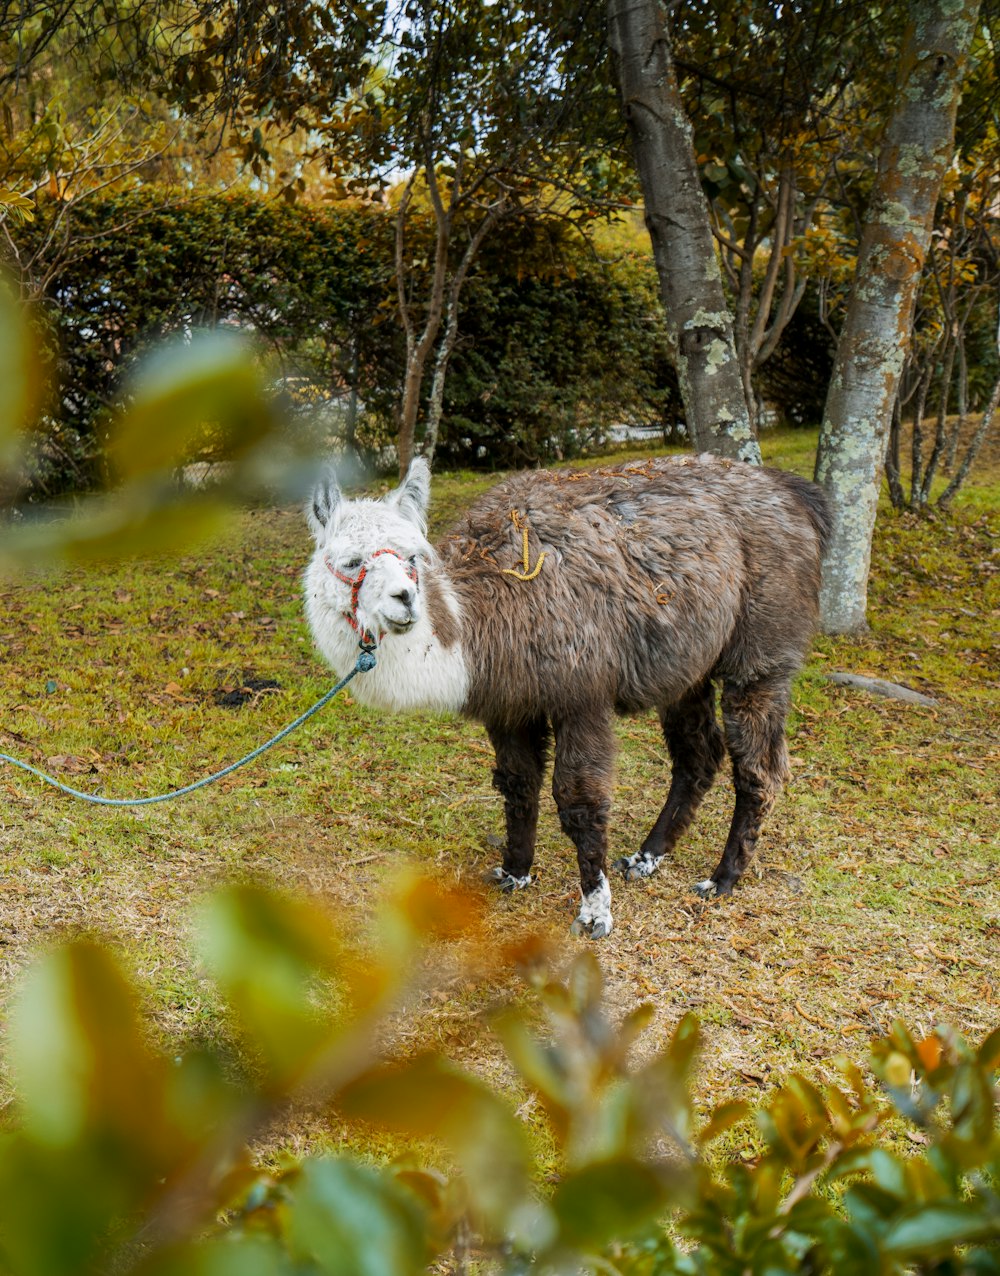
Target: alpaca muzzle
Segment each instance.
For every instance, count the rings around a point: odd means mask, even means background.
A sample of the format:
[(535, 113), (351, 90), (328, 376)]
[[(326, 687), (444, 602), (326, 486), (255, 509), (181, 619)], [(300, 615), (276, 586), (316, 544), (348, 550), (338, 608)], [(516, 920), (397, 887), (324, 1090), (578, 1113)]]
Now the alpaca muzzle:
[[(359, 635), (359, 645), (366, 648), (374, 648), (385, 636), (386, 630), (380, 630), (377, 638), (361, 625), (357, 615), (361, 588), (365, 581), (371, 561), (380, 556), (388, 554), (398, 558), (404, 570), (415, 586), (419, 582), (417, 567), (396, 550), (389, 548), (380, 548), (371, 555), (369, 561), (363, 564), (356, 577), (349, 577), (337, 570), (325, 555), (323, 561), (328, 571), (337, 579), (351, 588), (350, 607), (343, 614), (349, 625)], [(406, 611), (405, 619), (387, 619), (390, 628), (397, 633), (405, 632), (412, 627), (416, 617), (413, 608), (416, 590), (400, 591), (393, 596)]]

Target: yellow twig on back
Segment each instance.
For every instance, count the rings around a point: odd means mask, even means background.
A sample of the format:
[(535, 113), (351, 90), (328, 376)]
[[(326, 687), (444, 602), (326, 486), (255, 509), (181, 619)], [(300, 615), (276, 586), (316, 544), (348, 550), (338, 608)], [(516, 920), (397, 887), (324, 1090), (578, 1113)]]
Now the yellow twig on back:
[(546, 552), (541, 550), (534, 569), (530, 569), (529, 534), (527, 523), (522, 528), (517, 510), (511, 510), (511, 517), (514, 527), (522, 533), (522, 552), (523, 572), (516, 569), (501, 569), (502, 573), (511, 575), (517, 579), (526, 582), (535, 579), (540, 572)]

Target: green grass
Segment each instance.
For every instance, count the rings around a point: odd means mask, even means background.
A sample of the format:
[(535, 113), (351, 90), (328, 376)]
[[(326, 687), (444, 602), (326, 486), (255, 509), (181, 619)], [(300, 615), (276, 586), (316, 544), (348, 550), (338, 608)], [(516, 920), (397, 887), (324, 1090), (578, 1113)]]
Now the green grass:
[[(672, 863), (647, 883), (615, 887), (616, 932), (598, 950), (612, 1002), (623, 1014), (644, 999), (659, 1012), (638, 1053), (654, 1051), (688, 1008), (701, 1014), (708, 1046), (698, 1079), (700, 1101), (759, 1095), (794, 1067), (822, 1079), (839, 1052), (863, 1060), (867, 1041), (902, 1015), (918, 1033), (945, 1019), (976, 1038), (1000, 1022), (995, 955), (1000, 934), (997, 870), (1000, 689), (996, 650), (1000, 465), (984, 467), (947, 519), (881, 514), (874, 547), (870, 633), (859, 639), (820, 639), (798, 685), (789, 729), (794, 779), (769, 822), (755, 866), (732, 901), (706, 907), (690, 896), (689, 885), (714, 867), (732, 812), (729, 782), (720, 779)], [(231, 877), (267, 881), (319, 897), (331, 908), (331, 924), (361, 934), (397, 864), (413, 860), (445, 880), (471, 879), (497, 859), (488, 839), (503, 828), (486, 737), (475, 724), (427, 717), (385, 718), (359, 707), (348, 693), (264, 759), (204, 792), (168, 805), (119, 812), (77, 804), (6, 768), (0, 769), (2, 1004), (34, 949), (85, 929), (115, 942), (144, 984), (156, 1029), (168, 1041), (229, 1040), (225, 1009), (193, 957), (191, 909), (199, 895)], [(313, 652), (302, 617), (299, 579), (312, 545), (298, 510), (240, 514), (220, 541), (179, 559), (43, 574), (0, 585), (1, 748), (87, 789), (115, 796), (143, 795), (187, 782), (245, 753), (317, 699), (332, 681)], [(525, 1101), (489, 1031), (487, 1011), (500, 1000), (527, 995), (501, 963), (486, 960), (464, 972), (444, 950), (431, 982), (389, 1032), (389, 1044), (404, 1053), (435, 1046)], [(536, 929), (568, 956), (584, 942), (567, 937), (578, 891), (575, 858), (547, 801), (540, 826), (537, 884), (528, 893), (488, 900), (490, 943)], [(641, 717), (620, 721), (611, 856), (634, 850), (658, 810), (669, 779), (658, 725)], [(320, 1110), (293, 1115), (268, 1143), (269, 1152), (346, 1140), (380, 1157), (396, 1149)], [(918, 708), (833, 685), (824, 676), (833, 668), (877, 675), (932, 694), (936, 708)], [(496, 476), (458, 473), (436, 478), (432, 526), (438, 531)], [(765, 435), (766, 460), (810, 474), (815, 436), (800, 431)], [(254, 678), (278, 682), (238, 709), (220, 707), (214, 694)], [(525, 1115), (551, 1160), (537, 1108)]]

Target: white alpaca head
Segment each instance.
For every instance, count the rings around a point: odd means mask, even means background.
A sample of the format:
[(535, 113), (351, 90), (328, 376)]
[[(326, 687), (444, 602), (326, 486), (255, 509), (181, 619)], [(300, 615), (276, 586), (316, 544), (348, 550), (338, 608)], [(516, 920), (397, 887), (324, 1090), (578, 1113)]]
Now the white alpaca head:
[(420, 568), (433, 557), (426, 536), (426, 515), (430, 482), (430, 470), (423, 458), (416, 458), (400, 486), (383, 499), (345, 500), (331, 470), (316, 488), (307, 507), (307, 517), (317, 545), (310, 574), (313, 588), (321, 591), (323, 611), (353, 618), (360, 631), (375, 635), (407, 633), (415, 627), (423, 614)]

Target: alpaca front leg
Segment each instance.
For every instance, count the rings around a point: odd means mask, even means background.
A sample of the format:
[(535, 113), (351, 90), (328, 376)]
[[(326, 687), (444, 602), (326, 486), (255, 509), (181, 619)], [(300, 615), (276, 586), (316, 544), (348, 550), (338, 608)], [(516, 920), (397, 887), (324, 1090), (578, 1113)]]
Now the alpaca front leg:
[(581, 903), (579, 912), (571, 927), (573, 935), (587, 934), (593, 939), (603, 938), (612, 932), (611, 893), (607, 875), (606, 853), (607, 849), (607, 828), (610, 803), (605, 802), (597, 805), (586, 804), (559, 809), (560, 819), (563, 829), (576, 845), (581, 878)]
[(550, 728), (543, 717), (516, 729), (487, 728), (496, 756), (497, 764), (493, 777), (493, 785), (504, 797), (506, 836), (502, 865), (491, 871), (488, 877), (507, 893), (531, 885), (531, 874), (536, 840), (540, 791), (546, 760)]
[(553, 792), (563, 829), (576, 846), (581, 882), (581, 907), (571, 929), (574, 934), (587, 934), (595, 940), (609, 935), (612, 929), (611, 898), (607, 865), (607, 841), (614, 748), (614, 737), (607, 714), (597, 710), (567, 722), (556, 724), (556, 754), (553, 781)]

